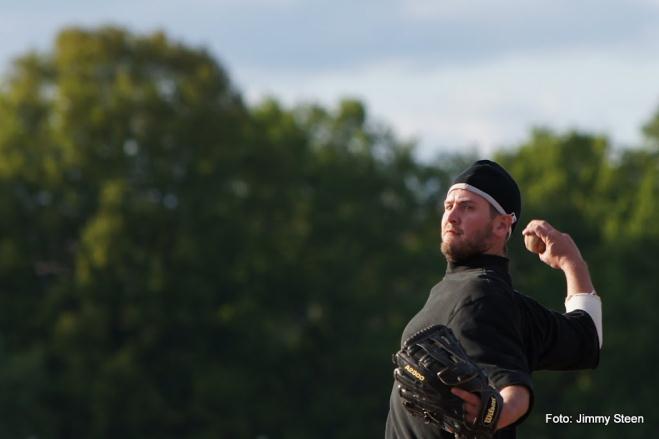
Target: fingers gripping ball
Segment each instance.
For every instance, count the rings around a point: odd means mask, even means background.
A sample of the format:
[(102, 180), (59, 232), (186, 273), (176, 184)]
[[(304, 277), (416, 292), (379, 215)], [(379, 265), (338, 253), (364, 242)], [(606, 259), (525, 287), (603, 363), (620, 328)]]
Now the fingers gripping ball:
[(544, 253), (546, 246), (544, 242), (541, 238), (534, 234), (529, 234), (524, 236), (524, 242), (526, 247), (530, 252), (538, 254)]
[[(396, 367), (394, 375), (403, 406), (414, 416), (422, 417), (426, 423), (438, 424), (443, 429), (455, 433), (456, 437), (474, 439), (490, 439), (494, 433), (503, 405), (502, 399), (497, 390), (490, 386), (487, 377), (480, 367), (470, 359), (451, 330), (443, 325), (433, 325), (413, 335), (404, 341), (402, 348), (392, 357)], [(457, 387), (478, 395), (481, 400), (481, 410), (475, 420), (464, 420), (463, 400), (451, 393), (451, 387)]]

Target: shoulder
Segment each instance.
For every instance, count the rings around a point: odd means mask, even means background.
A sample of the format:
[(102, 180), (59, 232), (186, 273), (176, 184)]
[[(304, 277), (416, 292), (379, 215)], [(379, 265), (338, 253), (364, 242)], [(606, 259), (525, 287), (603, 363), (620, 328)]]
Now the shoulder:
[(482, 302), (486, 303), (495, 302), (504, 302), (511, 303), (514, 299), (514, 291), (511, 285), (498, 273), (488, 270), (483, 269), (472, 272), (469, 276), (464, 279), (463, 287), (461, 288), (462, 302), (466, 305), (473, 302)]
[(460, 294), (460, 298), (453, 309), (449, 321), (454, 325), (470, 325), (488, 321), (493, 326), (509, 325), (518, 322), (520, 314), (519, 304), (514, 291), (510, 285), (501, 280), (486, 273), (484, 273), (471, 279), (464, 287)]

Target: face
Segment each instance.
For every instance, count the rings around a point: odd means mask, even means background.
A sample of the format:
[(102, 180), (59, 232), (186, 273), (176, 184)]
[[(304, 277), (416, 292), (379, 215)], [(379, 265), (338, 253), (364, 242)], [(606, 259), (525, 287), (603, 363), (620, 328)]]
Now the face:
[(464, 189), (456, 189), (448, 193), (444, 205), (444, 213), (442, 218), (441, 229), (442, 240), (441, 249), (448, 261), (454, 262), (461, 261), (473, 256), (487, 252), (494, 245), (494, 219), (491, 213), (490, 204), (482, 197)]

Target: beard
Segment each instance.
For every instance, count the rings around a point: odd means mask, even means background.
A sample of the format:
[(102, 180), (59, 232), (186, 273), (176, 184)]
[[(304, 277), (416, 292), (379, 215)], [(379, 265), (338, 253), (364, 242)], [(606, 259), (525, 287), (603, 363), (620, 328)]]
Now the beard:
[(441, 247), (441, 252), (449, 262), (455, 263), (465, 261), (473, 257), (484, 253), (489, 249), (492, 235), (491, 223), (467, 239), (463, 234), (460, 241), (453, 239), (449, 242), (442, 240)]

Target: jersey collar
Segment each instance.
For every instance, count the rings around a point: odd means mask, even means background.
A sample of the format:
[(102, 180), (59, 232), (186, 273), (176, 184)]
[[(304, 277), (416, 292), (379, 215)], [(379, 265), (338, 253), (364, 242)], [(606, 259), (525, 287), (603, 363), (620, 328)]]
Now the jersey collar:
[(448, 262), (446, 273), (451, 273), (463, 271), (470, 269), (477, 268), (489, 269), (508, 274), (509, 272), (509, 259), (505, 257), (496, 255), (486, 254), (481, 254), (462, 261), (454, 262)]

